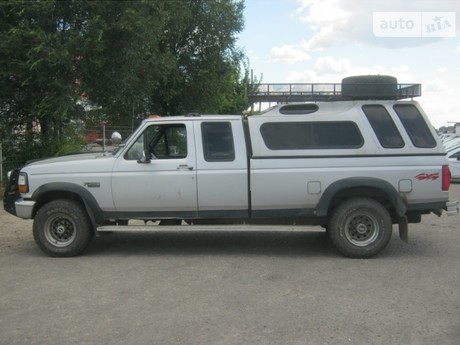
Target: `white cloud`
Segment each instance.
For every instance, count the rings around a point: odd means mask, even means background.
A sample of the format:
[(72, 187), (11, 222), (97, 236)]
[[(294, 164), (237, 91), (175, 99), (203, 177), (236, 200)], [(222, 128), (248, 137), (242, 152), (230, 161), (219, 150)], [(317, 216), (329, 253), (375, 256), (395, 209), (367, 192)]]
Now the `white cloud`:
[[(300, 2), (301, 6), (297, 12), (300, 16), (301, 20), (306, 22), (310, 24), (314, 29), (320, 29), (325, 24), (342, 24), (347, 22), (350, 16), (350, 15), (345, 9), (341, 8), (341, 0), (302, 0), (298, 2)], [(306, 14), (304, 12), (309, 9)]]
[(448, 91), (449, 87), (443, 80), (439, 79), (435, 79), (433, 80), (427, 81), (423, 86), (423, 91), (429, 94), (432, 93), (443, 93)]
[[(304, 48), (308, 51), (320, 51), (330, 46), (345, 45), (366, 45), (396, 48), (424, 45), (439, 41), (439, 38), (386, 38), (376, 37), (373, 33), (373, 12), (408, 12), (421, 11), (425, 12), (454, 11), (460, 12), (460, 2), (445, 0), (422, 0), (414, 10), (413, 2), (405, 1), (357, 0), (350, 1), (346, 0), (297, 0), (299, 4), (296, 13), (300, 20), (306, 23), (313, 32), (313, 36), (304, 42)], [(458, 47), (456, 52), (460, 51)]]
[(333, 43), (336, 37), (340, 36), (339, 32), (347, 27), (350, 19), (351, 13), (348, 12), (340, 6), (341, 0), (300, 0), (301, 7), (296, 11), (301, 20), (309, 25), (309, 27), (315, 31), (314, 36), (309, 40), (304, 42), (304, 47), (309, 50), (313, 51), (322, 49), (325, 42)]
[(294, 64), (294, 63), (307, 61), (311, 59), (310, 55), (305, 52), (300, 48), (296, 46), (292, 45), (285, 45), (281, 46), (277, 46), (273, 47), (271, 51), (271, 55), (272, 59), (276, 62), (285, 62), (290, 64)]
[(351, 64), (350, 60), (346, 59), (336, 59), (327, 55), (326, 57), (319, 57), (316, 62), (314, 69), (319, 75), (328, 74), (341, 74), (348, 73), (351, 69)]

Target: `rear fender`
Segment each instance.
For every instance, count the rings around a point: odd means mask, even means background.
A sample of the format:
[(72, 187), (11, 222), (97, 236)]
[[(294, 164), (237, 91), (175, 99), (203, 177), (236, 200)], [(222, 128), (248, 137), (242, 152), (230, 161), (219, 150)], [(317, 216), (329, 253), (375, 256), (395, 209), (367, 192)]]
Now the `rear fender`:
[(324, 192), (318, 204), (316, 211), (316, 215), (320, 217), (327, 216), (332, 202), (333, 200), (339, 193), (344, 192), (349, 189), (360, 188), (371, 188), (380, 190), (384, 193), (394, 208), (398, 216), (402, 217), (406, 214), (407, 208), (401, 197), (395, 188), (388, 182), (376, 178), (366, 177), (353, 177), (334, 182)]

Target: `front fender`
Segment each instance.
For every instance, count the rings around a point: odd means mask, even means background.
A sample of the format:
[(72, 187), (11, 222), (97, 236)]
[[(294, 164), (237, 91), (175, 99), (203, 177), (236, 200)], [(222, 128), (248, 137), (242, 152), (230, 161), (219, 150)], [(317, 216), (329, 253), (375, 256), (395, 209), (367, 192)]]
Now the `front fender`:
[(62, 193), (69, 193), (78, 196), (82, 201), (94, 227), (97, 224), (102, 224), (104, 220), (103, 215), (103, 211), (101, 210), (97, 201), (95, 198), (88, 190), (81, 186), (76, 184), (63, 182), (51, 182), (43, 185), (36, 189), (32, 195), (31, 200), (36, 201), (39, 205), (42, 200), (47, 200), (54, 195)]
[(399, 217), (406, 215), (407, 207), (396, 189), (388, 182), (380, 179), (368, 177), (351, 177), (353, 178), (348, 178), (337, 181), (328, 186), (328, 187), (323, 194), (318, 204), (316, 211), (316, 216), (327, 216), (331, 202), (337, 194), (348, 189), (359, 188), (371, 188), (378, 189), (385, 193)]

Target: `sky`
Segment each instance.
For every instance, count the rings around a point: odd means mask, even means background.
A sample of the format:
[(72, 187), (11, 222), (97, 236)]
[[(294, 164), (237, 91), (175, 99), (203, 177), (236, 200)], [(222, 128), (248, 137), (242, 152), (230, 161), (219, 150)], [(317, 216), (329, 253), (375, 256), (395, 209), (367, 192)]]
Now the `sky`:
[(450, 122), (460, 122), (460, 0), (255, 0), (245, 0), (245, 28), (239, 35), (237, 44), (246, 54), (250, 68), (255, 76), (264, 83), (340, 83), (343, 78), (354, 75), (366, 75), (370, 74), (391, 75), (397, 78), (399, 83), (422, 83), (422, 96), (415, 99), (421, 104), (435, 128), (445, 126)]

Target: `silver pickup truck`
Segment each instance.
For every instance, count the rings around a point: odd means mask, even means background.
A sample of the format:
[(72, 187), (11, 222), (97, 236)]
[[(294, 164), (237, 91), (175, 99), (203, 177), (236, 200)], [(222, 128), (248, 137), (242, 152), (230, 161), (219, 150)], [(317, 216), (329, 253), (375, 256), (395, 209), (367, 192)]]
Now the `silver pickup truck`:
[(87, 248), (94, 235), (104, 231), (124, 231), (155, 230), (160, 225), (184, 228), (235, 226), (244, 227), (271, 225), (318, 225), (324, 227), (337, 250), (347, 257), (370, 257), (380, 252), (388, 243), (393, 232), (392, 225), (398, 224), (401, 237), (407, 241), (408, 223), (420, 222), (422, 215), (430, 213), (454, 215), (458, 213), (458, 201), (449, 201), (450, 172), (444, 150), (426, 116), (417, 102), (396, 100), (349, 100), (278, 105), (260, 114), (247, 117), (234, 115), (195, 115), (147, 119), (114, 153), (77, 154), (33, 162), (13, 171), (4, 198), (4, 209), (20, 218), (34, 219), (33, 234), (39, 247), (50, 256), (76, 256)]

